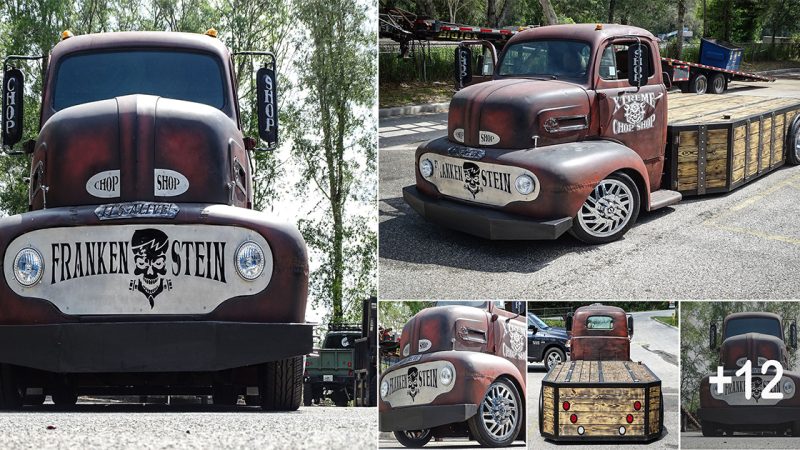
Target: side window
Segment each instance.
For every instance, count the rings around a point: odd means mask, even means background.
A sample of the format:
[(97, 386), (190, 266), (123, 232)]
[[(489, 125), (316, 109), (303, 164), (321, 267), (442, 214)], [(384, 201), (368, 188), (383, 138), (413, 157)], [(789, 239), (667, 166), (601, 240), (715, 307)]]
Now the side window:
[(600, 77), (605, 80), (614, 80), (618, 79), (617, 76), (615, 52), (613, 45), (609, 45), (603, 52), (600, 63), (599, 72)]
[[(625, 43), (617, 43), (611, 44), (604, 50), (600, 60), (599, 75), (603, 80), (627, 80), (628, 76), (628, 50), (631, 43), (627, 42)], [(647, 75), (648, 78), (654, 75), (654, 64), (650, 64), (650, 71)], [(651, 55), (646, 43), (645, 44), (648, 50), (643, 57), (650, 59)]]

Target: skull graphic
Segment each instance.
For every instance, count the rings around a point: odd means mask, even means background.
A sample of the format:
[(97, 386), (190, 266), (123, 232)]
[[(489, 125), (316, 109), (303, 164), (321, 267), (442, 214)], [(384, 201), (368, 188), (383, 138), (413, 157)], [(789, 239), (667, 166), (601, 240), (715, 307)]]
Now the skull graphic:
[(645, 109), (645, 102), (632, 102), (624, 105), (625, 113), (625, 118), (627, 122), (631, 125), (636, 125), (644, 119)]
[(505, 326), (507, 342), (503, 342), (503, 353), (505, 357), (516, 359), (522, 359), (525, 352), (525, 336), (523, 328), (506, 321)]
[(762, 392), (764, 388), (763, 381), (761, 378), (755, 378), (755, 376), (752, 380), (752, 395), (756, 400), (757, 403), (760, 400)]
[(419, 393), (419, 389), (418, 370), (416, 367), (410, 367), (407, 372), (407, 390), (408, 394), (412, 399), (413, 403), (415, 396)]
[(469, 162), (465, 162), (463, 165), (464, 175), (465, 189), (472, 194), (473, 198), (475, 198), (477, 193), (478, 193), (484, 190), (480, 185), (480, 168), (476, 164)]
[(167, 274), (166, 261), (166, 253), (168, 245), (168, 236), (163, 232), (156, 229), (142, 229), (134, 232), (131, 242), (135, 265), (134, 272), (140, 279), (131, 281), (131, 290), (138, 290), (148, 298), (151, 308), (154, 308), (154, 298), (166, 289), (170, 288), (170, 282), (162, 278)]

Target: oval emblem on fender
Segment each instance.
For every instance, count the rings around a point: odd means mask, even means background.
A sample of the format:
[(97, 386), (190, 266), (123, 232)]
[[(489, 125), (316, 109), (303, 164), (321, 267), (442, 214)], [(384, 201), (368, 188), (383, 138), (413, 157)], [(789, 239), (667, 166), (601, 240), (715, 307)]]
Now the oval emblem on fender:
[(181, 195), (187, 191), (189, 187), (189, 181), (184, 175), (176, 171), (165, 169), (154, 169), (154, 195), (164, 197)]
[(500, 138), (497, 134), (487, 131), (479, 131), (479, 141), (480, 145), (494, 145), (500, 142)]
[(454, 130), (453, 135), (454, 139), (459, 142), (463, 143), (465, 134), (464, 133), (464, 129), (460, 128)]
[(108, 170), (96, 174), (89, 179), (86, 184), (86, 191), (93, 196), (100, 198), (112, 198), (120, 196), (120, 170)]
[(432, 344), (430, 340), (424, 339), (420, 339), (418, 343), (418, 351), (420, 352), (424, 352), (431, 348)]

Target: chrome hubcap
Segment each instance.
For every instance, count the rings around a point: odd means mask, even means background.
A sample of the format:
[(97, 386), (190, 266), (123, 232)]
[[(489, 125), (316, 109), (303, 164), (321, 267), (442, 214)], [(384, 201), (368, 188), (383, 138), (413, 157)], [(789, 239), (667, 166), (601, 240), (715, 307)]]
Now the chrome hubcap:
[(607, 237), (615, 234), (625, 227), (630, 220), (633, 210), (633, 194), (627, 185), (615, 179), (604, 179), (591, 193), (577, 215), (581, 228), (589, 234), (596, 237)]
[(698, 79), (696, 83), (696, 92), (699, 93), (703, 93), (705, 92), (707, 88), (707, 84), (706, 80), (702, 79)]
[(795, 135), (794, 140), (794, 147), (795, 155), (797, 159), (800, 159), (800, 128), (798, 128), (798, 130)]
[(556, 352), (551, 352), (548, 356), (548, 366), (550, 367), (561, 362), (561, 358), (559, 354)]
[(518, 408), (513, 393), (504, 384), (493, 384), (486, 396), (481, 406), (481, 416), (486, 429), (491, 435), (499, 441), (505, 440), (509, 438), (515, 430), (518, 419)]
[(723, 77), (716, 77), (714, 81), (714, 85), (715, 91), (719, 91), (723, 90), (725, 81)]
[(412, 430), (404, 431), (404, 433), (408, 438), (416, 440), (420, 440), (425, 438), (430, 432), (429, 428), (423, 430)]

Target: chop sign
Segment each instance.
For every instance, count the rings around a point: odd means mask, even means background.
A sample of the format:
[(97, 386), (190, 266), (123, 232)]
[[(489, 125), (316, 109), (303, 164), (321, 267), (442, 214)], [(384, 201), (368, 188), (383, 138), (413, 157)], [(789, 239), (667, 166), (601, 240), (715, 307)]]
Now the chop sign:
[(22, 99), (24, 87), (24, 77), (22, 73), (19, 69), (12, 69), (5, 72), (3, 83), (3, 106), (2, 110), (3, 120), (2, 136), (4, 145), (11, 146), (20, 141), (22, 137), (23, 111)]

